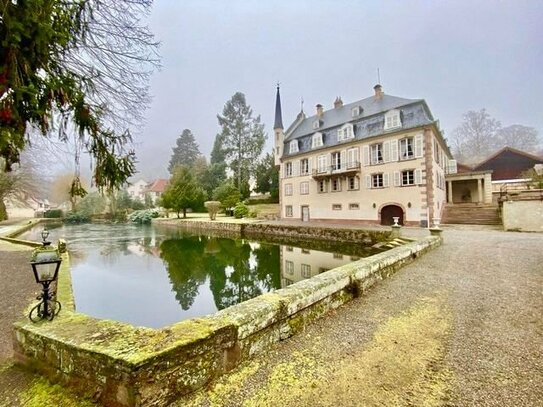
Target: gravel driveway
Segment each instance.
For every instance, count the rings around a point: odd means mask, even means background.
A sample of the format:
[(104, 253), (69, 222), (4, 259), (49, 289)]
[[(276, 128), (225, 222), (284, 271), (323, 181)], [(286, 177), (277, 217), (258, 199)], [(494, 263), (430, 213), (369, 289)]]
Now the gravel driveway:
[[(189, 400), (178, 400), (177, 406), (519, 406), (541, 406), (543, 402), (543, 294), (543, 234), (509, 233), (471, 228), (447, 228), (444, 233), (444, 244), (373, 288), (363, 297), (349, 303), (308, 327), (306, 331), (277, 345), (267, 352), (244, 364)], [(2, 328), (0, 334), (0, 406), (34, 405), (37, 400), (41, 406), (82, 406), (86, 403), (9, 364), (10, 323), (18, 316), (35, 289), (19, 271), (27, 268), (28, 254), (8, 251), (6, 245), (0, 245), (0, 266), (3, 290), (0, 302)], [(427, 234), (424, 230), (406, 229), (406, 233)]]

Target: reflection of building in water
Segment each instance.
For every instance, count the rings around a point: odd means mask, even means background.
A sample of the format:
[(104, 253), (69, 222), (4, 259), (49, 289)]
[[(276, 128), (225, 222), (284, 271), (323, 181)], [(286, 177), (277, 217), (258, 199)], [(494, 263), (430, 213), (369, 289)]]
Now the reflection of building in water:
[(319, 251), (303, 249), (289, 246), (280, 245), (281, 263), (281, 288), (302, 280), (310, 278), (325, 271), (350, 263), (359, 259), (359, 257)]

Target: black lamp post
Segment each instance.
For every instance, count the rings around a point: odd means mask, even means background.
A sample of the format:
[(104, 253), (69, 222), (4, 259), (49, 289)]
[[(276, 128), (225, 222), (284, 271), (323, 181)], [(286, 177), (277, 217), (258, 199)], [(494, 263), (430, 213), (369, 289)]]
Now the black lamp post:
[(50, 285), (57, 280), (59, 268), (62, 261), (57, 249), (50, 246), (50, 242), (45, 241), (50, 233), (45, 228), (41, 234), (43, 241), (43, 246), (34, 250), (31, 262), (31, 264), (36, 282), (42, 285), (44, 291), (37, 297), (40, 301), (37, 305), (33, 307), (29, 314), (29, 318), (34, 322), (44, 319), (52, 320), (59, 312), (61, 308), (61, 304), (57, 301), (53, 299), (49, 292)]

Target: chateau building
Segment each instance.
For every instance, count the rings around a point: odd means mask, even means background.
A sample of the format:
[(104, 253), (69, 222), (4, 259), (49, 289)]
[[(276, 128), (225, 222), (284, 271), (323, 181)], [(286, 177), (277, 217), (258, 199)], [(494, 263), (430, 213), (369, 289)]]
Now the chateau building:
[(456, 164), (444, 139), (438, 124), (425, 101), (421, 99), (407, 99), (384, 94), (381, 85), (375, 85), (373, 96), (344, 105), (340, 97), (336, 98), (333, 109), (327, 110), (320, 104), (316, 106), (316, 114), (307, 118), (302, 110), (287, 130), (283, 129), (280, 93), (277, 88), (274, 133), (275, 137), (274, 152), (276, 165), (280, 165), (280, 201), (282, 218), (353, 223), (369, 223), (392, 224), (392, 217), (400, 217), (400, 224), (428, 226), (434, 218), (439, 218), (446, 200), (445, 172), (456, 173)]

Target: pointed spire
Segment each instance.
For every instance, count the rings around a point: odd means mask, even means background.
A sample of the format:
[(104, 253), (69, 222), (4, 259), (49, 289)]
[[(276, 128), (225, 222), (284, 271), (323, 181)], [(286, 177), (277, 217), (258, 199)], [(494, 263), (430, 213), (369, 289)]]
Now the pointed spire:
[(283, 129), (282, 114), (281, 108), (280, 93), (280, 85), (278, 82), (277, 85), (276, 103), (275, 110), (275, 120), (274, 129)]

